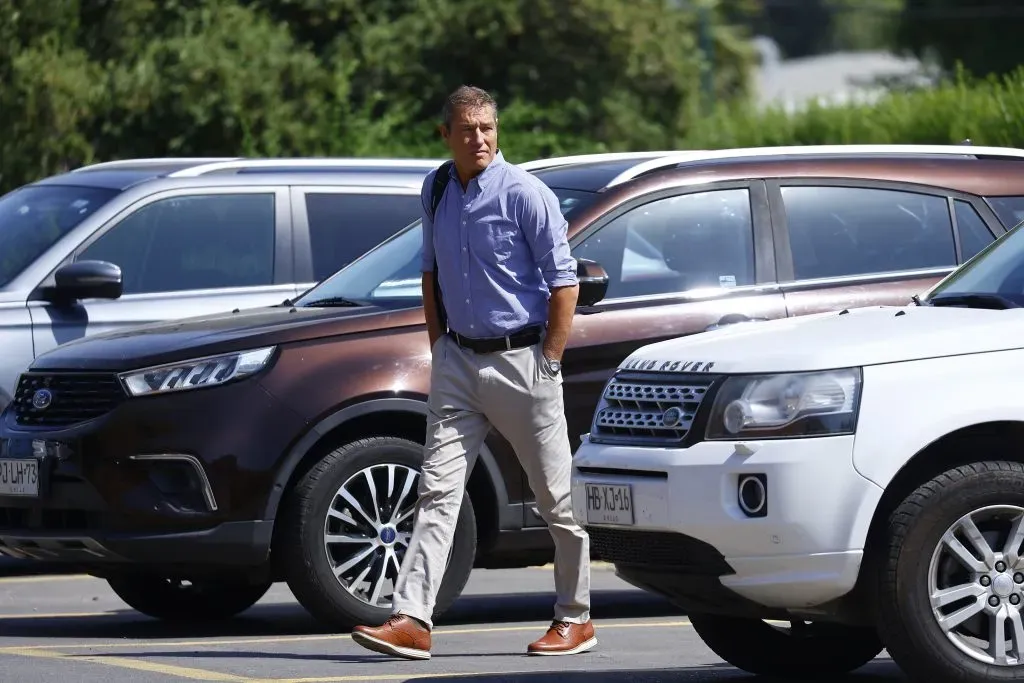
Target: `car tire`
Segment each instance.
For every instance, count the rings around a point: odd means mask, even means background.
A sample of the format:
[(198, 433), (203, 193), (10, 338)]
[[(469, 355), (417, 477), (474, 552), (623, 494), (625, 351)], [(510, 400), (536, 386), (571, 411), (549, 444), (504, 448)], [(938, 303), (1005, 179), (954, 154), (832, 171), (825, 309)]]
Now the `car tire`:
[[(359, 624), (379, 625), (391, 615), (391, 599), (381, 590), (375, 600), (372, 592), (382, 574), (392, 593), (408, 538), (411, 532), (424, 446), (409, 440), (393, 437), (372, 437), (351, 442), (328, 453), (300, 478), (284, 500), (274, 552), (279, 553), (288, 585), (296, 598), (317, 620), (344, 632)], [(432, 618), (437, 618), (449, 609), (467, 584), (475, 560), (477, 528), (472, 502), (465, 492), (461, 505), (447, 568), (440, 586)], [(387, 545), (383, 529), (374, 537), (370, 522), (387, 521), (405, 514), (400, 526), (391, 525), (397, 539)], [(362, 572), (371, 561), (358, 560), (339, 577), (332, 568), (346, 564), (367, 550), (374, 559), (367, 575)], [(353, 497), (362, 509), (369, 506), (362, 501), (377, 500), (376, 514), (369, 520), (353, 508)], [(328, 548), (328, 526), (333, 538), (360, 536), (359, 543), (338, 543)], [(368, 499), (370, 480), (378, 482), (376, 496)], [(351, 593), (342, 582), (353, 583), (362, 576), (362, 581)], [(392, 495), (388, 496), (385, 481), (393, 485)], [(343, 501), (344, 511), (335, 507), (335, 501)], [(334, 515), (328, 520), (328, 509), (334, 509)], [(412, 484), (405, 478), (414, 472)], [(348, 492), (348, 499), (341, 495), (343, 488)], [(384, 506), (385, 497), (393, 504)]]
[(233, 579), (199, 580), (187, 584), (183, 582), (145, 575), (129, 575), (108, 578), (108, 584), (117, 596), (135, 610), (148, 616), (167, 621), (182, 622), (206, 622), (230, 618), (246, 610), (259, 601), (271, 586), (271, 582), (255, 584)]
[(785, 630), (762, 620), (700, 613), (687, 615), (695, 631), (709, 649), (728, 663), (751, 674), (781, 678), (785, 680), (814, 679), (820, 680), (832, 676), (840, 676), (855, 670), (871, 661), (882, 651), (883, 647), (874, 629), (819, 622), (810, 623), (794, 622), (791, 629)]
[[(1024, 623), (1024, 559), (1018, 557), (1024, 537), (1024, 464), (1006, 461), (987, 461), (958, 466), (936, 476), (909, 494), (889, 517), (878, 585), (878, 627), (892, 660), (912, 679), (972, 683), (1024, 680)], [(997, 615), (1011, 646), (1017, 645), (1016, 660), (1001, 664), (985, 660), (989, 632)], [(972, 540), (980, 538), (991, 554)], [(1015, 549), (1009, 549), (1009, 539), (1016, 536)]]

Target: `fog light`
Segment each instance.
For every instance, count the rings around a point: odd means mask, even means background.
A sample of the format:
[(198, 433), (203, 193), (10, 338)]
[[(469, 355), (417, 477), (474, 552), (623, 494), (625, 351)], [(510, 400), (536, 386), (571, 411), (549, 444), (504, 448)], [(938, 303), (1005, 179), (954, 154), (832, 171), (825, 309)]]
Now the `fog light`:
[(750, 475), (740, 475), (737, 491), (738, 504), (743, 512), (749, 517), (766, 517), (768, 508), (766, 474), (752, 474)]

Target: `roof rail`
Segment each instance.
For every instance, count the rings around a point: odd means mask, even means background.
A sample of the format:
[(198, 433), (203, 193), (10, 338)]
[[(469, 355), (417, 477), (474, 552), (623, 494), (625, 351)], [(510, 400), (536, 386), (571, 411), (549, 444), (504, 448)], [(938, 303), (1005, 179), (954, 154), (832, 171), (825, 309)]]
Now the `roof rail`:
[(681, 164), (718, 160), (754, 158), (765, 158), (787, 155), (800, 156), (827, 155), (889, 155), (902, 154), (963, 156), (961, 157), (996, 156), (1024, 158), (1024, 149), (1004, 147), (983, 147), (961, 145), (865, 144), (840, 145), (808, 145), (742, 148), (684, 152), (643, 161), (621, 173), (609, 182), (607, 186), (612, 187), (629, 181), (646, 173), (675, 167)]
[(264, 168), (301, 169), (316, 168), (334, 169), (355, 168), (370, 166), (389, 168), (407, 168), (432, 170), (442, 163), (442, 159), (414, 158), (352, 158), (292, 158), (270, 159), (236, 159), (206, 163), (170, 173), (168, 178), (195, 177), (220, 171), (255, 169)]
[(83, 166), (72, 170), (71, 173), (101, 169), (112, 170), (122, 167), (172, 164), (176, 163), (187, 164), (202, 164), (235, 160), (241, 157), (164, 157), (162, 158), (146, 158), (124, 159), (100, 162)]
[(573, 164), (636, 159), (646, 159), (678, 154), (678, 151), (638, 151), (636, 152), (624, 152), (596, 153), (564, 156), (532, 160), (517, 165), (524, 170), (533, 171)]

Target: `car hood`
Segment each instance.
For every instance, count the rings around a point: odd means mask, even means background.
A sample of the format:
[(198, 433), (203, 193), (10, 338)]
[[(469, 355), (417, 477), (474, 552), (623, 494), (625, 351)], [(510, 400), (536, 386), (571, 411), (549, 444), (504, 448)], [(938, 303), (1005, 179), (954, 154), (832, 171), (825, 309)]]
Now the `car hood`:
[(913, 306), (909, 307), (875, 307), (732, 325), (712, 331), (643, 346), (621, 362), (619, 368), (635, 370), (727, 373), (807, 371), (888, 363), (1014, 349), (1024, 347), (1024, 309), (988, 310), (946, 307)]
[(310, 308), (274, 306), (155, 323), (87, 336), (61, 345), (39, 356), (32, 365), (32, 369), (91, 370), (127, 370), (222, 353), (363, 332), (386, 331), (399, 327), (423, 325), (422, 308), (414, 308), (395, 311), (371, 306), (344, 308)]

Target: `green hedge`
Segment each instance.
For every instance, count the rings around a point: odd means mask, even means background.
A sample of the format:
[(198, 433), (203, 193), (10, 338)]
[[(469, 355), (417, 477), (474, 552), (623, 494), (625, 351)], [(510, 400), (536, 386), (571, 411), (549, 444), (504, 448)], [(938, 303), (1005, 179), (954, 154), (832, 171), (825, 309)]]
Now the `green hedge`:
[(779, 108), (758, 112), (750, 108), (719, 107), (714, 115), (696, 122), (684, 133), (682, 146), (695, 149), (787, 145), (876, 143), (881, 144), (938, 144), (957, 143), (969, 138), (974, 145), (1024, 147), (1024, 67), (1004, 78), (971, 79), (961, 72), (950, 82), (933, 89), (891, 93), (872, 103), (838, 107), (812, 106), (797, 113), (788, 113)]

